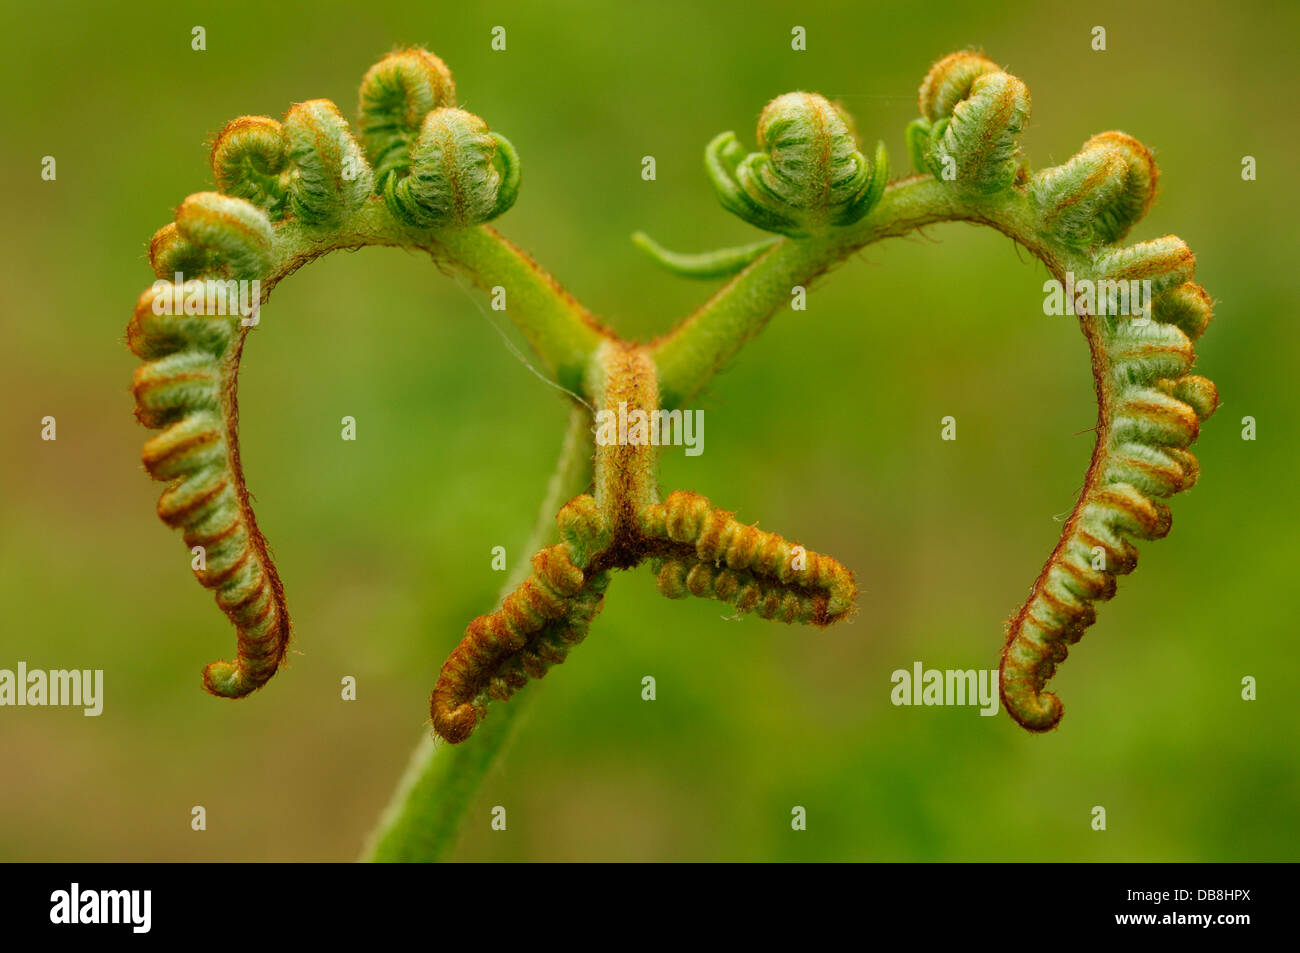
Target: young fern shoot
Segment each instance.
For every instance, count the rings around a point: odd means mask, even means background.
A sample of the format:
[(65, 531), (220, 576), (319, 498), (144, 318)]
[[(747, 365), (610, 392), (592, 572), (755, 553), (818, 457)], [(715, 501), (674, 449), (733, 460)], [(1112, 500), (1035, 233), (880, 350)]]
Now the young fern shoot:
[[(722, 207), (769, 234), (745, 246), (692, 255), (672, 253), (638, 232), (636, 244), (676, 275), (726, 281), (707, 302), (654, 342), (623, 341), (487, 223), (511, 209), (520, 191), (520, 161), (509, 141), (456, 103), (456, 87), (446, 64), (424, 49), (391, 52), (367, 72), (361, 86), (359, 136), (326, 99), (296, 104), (282, 119), (239, 117), (221, 131), (210, 154), (217, 190), (190, 195), (149, 245), (157, 282), (140, 297), (128, 328), (128, 346), (142, 361), (133, 384), (138, 419), (160, 433), (145, 444), (144, 465), (167, 485), (157, 510), (196, 553), (196, 575), (236, 627), (236, 657), (206, 667), (202, 686), (215, 695), (240, 698), (263, 686), (283, 664), (291, 630), (284, 589), (250, 504), (239, 455), (237, 374), (248, 335), (275, 285), (309, 261), (335, 250), (380, 245), (417, 249), (486, 289), (507, 288), (510, 316), (589, 426), (595, 483), (558, 510), (558, 541), (533, 557), (533, 572), (494, 612), (473, 620), (442, 669), (429, 701), (432, 729), (452, 745), (467, 740), (489, 711), (561, 661), (590, 631), (615, 572), (649, 562), (665, 597), (710, 597), (771, 620), (826, 626), (850, 617), (858, 591), (851, 572), (835, 560), (743, 523), (690, 490), (660, 495), (655, 447), (634, 428), (610, 428), (611, 419), (645, 420), (685, 406), (788, 301), (790, 288), (808, 283), (869, 244), (938, 222), (963, 221), (996, 228), (1033, 253), (1064, 288), (1079, 289), (1068, 301), (1089, 348), (1098, 405), (1097, 441), (1078, 499), (1028, 598), (1008, 622), (1001, 662), (1001, 697), (1012, 718), (1032, 732), (1057, 726), (1064, 706), (1045, 686), (1136, 560), (1135, 542), (1163, 537), (1171, 527), (1166, 498), (1193, 485), (1199, 468), (1188, 448), (1219, 402), (1213, 383), (1193, 373), (1194, 343), (1212, 318), (1209, 295), (1193, 281), (1193, 253), (1174, 235), (1126, 244), (1127, 234), (1153, 204), (1158, 175), (1151, 153), (1133, 137), (1114, 131), (1094, 135), (1065, 164), (1034, 172), (1020, 149), (1031, 103), (1026, 85), (977, 52), (954, 53), (933, 65), (919, 89), (920, 116), (906, 130), (907, 152), (917, 174), (891, 182), (884, 144), (864, 153), (845, 111), (813, 92), (787, 92), (761, 111), (754, 153), (728, 132), (708, 143), (704, 162)], [(1151, 293), (1133, 314), (1110, 307), (1115, 290), (1139, 286)], [(231, 308), (248, 282), (253, 308)]]
[[(1175, 235), (1127, 245), (1122, 241), (1154, 202), (1158, 174), (1150, 152), (1131, 136), (1113, 131), (1094, 135), (1066, 164), (1032, 173), (1019, 144), (1031, 107), (1025, 84), (979, 53), (959, 52), (937, 61), (920, 85), (918, 118), (906, 130), (907, 147), (918, 176), (892, 183), (876, 200), (876, 187), (855, 185), (886, 165), (882, 150), (867, 164), (834, 107), (810, 93), (789, 94), (776, 100), (760, 117), (757, 139), (763, 152), (745, 156), (732, 133), (717, 137), (707, 149), (706, 165), (723, 207), (765, 230), (792, 236), (760, 251), (714, 298), (654, 346), (664, 389), (678, 401), (699, 389), (690, 376), (720, 369), (784, 302), (790, 287), (807, 281), (872, 241), (941, 221), (966, 221), (999, 229), (1038, 257), (1062, 287), (1081, 290), (1068, 303), (1088, 341), (1098, 403), (1097, 443), (1079, 497), (1025, 604), (1009, 620), (1000, 665), (1001, 696), (1008, 713), (1028, 731), (1043, 732), (1059, 724), (1064, 705), (1044, 686), (1096, 616), (1094, 605), (1115, 595), (1116, 577), (1134, 570), (1137, 541), (1164, 537), (1171, 523), (1165, 498), (1195, 484), (1199, 466), (1188, 448), (1219, 401), (1214, 384), (1192, 371), (1195, 342), (1211, 320), (1210, 296), (1193, 281), (1194, 256)], [(672, 272), (694, 276), (682, 258), (643, 238), (638, 244)], [(1136, 286), (1145, 290), (1145, 307), (1130, 312), (1113, 304)], [(693, 256), (698, 261), (740, 259), (734, 250)]]

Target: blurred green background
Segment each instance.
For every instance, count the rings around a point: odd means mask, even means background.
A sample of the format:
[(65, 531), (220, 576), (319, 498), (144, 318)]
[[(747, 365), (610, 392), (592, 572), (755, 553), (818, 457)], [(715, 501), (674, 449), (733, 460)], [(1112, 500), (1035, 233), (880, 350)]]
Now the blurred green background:
[[(459, 859), (1295, 860), (1299, 790), (1295, 614), (1297, 409), (1295, 33), (1295, 4), (719, 4), (497, 3), (315, 4), (310, 15), (266, 2), (6, 5), (0, 19), (5, 354), (0, 382), (0, 667), (104, 668), (106, 711), (0, 708), (0, 860), (354, 859), (425, 725), (427, 691), (468, 619), (492, 608), (503, 575), (489, 570), (493, 545), (518, 561), (562, 436), (565, 406), (509, 352), (471, 294), (418, 255), (377, 248), (323, 259), (277, 289), (247, 350), (240, 391), (244, 467), (289, 594), (297, 634), (290, 666), (253, 698), (230, 704), (198, 689), (203, 664), (231, 654), (234, 632), (190, 574), (188, 550), (153, 514), (159, 489), (142, 471), (123, 331), (136, 295), (151, 281), (145, 243), (187, 193), (213, 187), (204, 142), (234, 115), (282, 113), (292, 101), (329, 96), (354, 118), (357, 81), (394, 44), (426, 44), (453, 68), (463, 103), (513, 139), (526, 170), (520, 202), (498, 225), (622, 334), (659, 334), (712, 290), (659, 272), (627, 241), (637, 227), (684, 251), (752, 239), (754, 231), (720, 210), (700, 166), (704, 143), (729, 127), (751, 143), (757, 111), (776, 93), (809, 87), (844, 103), (865, 140), (885, 139), (898, 170), (920, 78), (939, 55), (976, 44), (1028, 82), (1035, 108), (1025, 147), (1035, 167), (1066, 160), (1091, 133), (1119, 127), (1154, 147), (1163, 173), (1161, 199), (1134, 238), (1177, 232), (1193, 247), (1218, 317), (1197, 350), (1224, 403), (1197, 445), (1202, 482), (1175, 501), (1172, 537), (1152, 545), (1053, 682), (1068, 707), (1060, 730), (1040, 738), (969, 708), (894, 708), (888, 699), (895, 668), (995, 668), (1003, 628), (1052, 546), (1088, 463), (1095, 409), (1084, 343), (1072, 321), (1042, 315), (1043, 268), (994, 232), (953, 224), (866, 250), (812, 292), (806, 313), (783, 312), (707, 393), (704, 455), (663, 454), (664, 489), (689, 488), (852, 566), (865, 590), (854, 622), (824, 631), (726, 619), (721, 604), (662, 600), (647, 570), (617, 577), (591, 638), (542, 684), (513, 747), (470, 810)], [(957, 417), (958, 441), (939, 441), (940, 417)], [(508, 806), (509, 830), (488, 829), (495, 804)], [(338, 439), (343, 414), (358, 419), (356, 443)], [(38, 439), (43, 415), (58, 418), (57, 442)], [(57, 157), (57, 182), (40, 181), (41, 156)], [(191, 806), (207, 808), (208, 831), (190, 831)], [(657, 157), (658, 181), (641, 181), (641, 156)], [(358, 678), (358, 700), (339, 700), (342, 676)], [(640, 700), (642, 676), (658, 678), (658, 701)], [(1092, 26), (1108, 28), (1107, 52), (1090, 50)], [(507, 51), (489, 50), (492, 26), (507, 27)], [(808, 831), (791, 831), (791, 806), (807, 808)], [(1258, 701), (1239, 699), (1244, 675), (1258, 678)], [(793, 25), (807, 27), (807, 52), (790, 50)], [(1239, 177), (1245, 154), (1258, 158), (1258, 182)], [(1092, 806), (1107, 808), (1108, 830), (1090, 830)], [(1241, 440), (1242, 416), (1257, 417), (1258, 440)], [(207, 51), (189, 49), (193, 25), (206, 27)]]

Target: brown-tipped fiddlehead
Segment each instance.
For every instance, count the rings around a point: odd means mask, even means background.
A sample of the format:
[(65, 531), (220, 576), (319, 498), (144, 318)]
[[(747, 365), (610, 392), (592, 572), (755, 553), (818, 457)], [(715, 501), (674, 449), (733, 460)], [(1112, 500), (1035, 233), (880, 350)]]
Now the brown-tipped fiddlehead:
[(1171, 521), (1163, 499), (1194, 484), (1198, 467), (1188, 448), (1218, 403), (1214, 385), (1193, 373), (1193, 342), (1210, 323), (1210, 298), (1193, 280), (1193, 254), (1174, 236), (1123, 244), (1155, 198), (1157, 171), (1147, 148), (1120, 131), (1093, 135), (1067, 163), (1034, 173), (1020, 149), (1031, 101), (1025, 84), (978, 53), (956, 53), (935, 63), (920, 88), (920, 117), (906, 129), (906, 148), (917, 175), (891, 182), (884, 144), (865, 154), (844, 111), (813, 92), (786, 93), (761, 111), (753, 154), (728, 132), (709, 143), (704, 161), (722, 207), (770, 234), (743, 247), (681, 256), (638, 234), (637, 244), (678, 275), (727, 281), (705, 304), (649, 344), (622, 341), (546, 274), (486, 223), (511, 208), (519, 192), (520, 163), (509, 141), (457, 105), (455, 84), (444, 63), (423, 49), (391, 53), (370, 69), (362, 83), (358, 139), (333, 104), (321, 99), (295, 105), (282, 120), (245, 116), (226, 125), (211, 150), (218, 191), (191, 195), (149, 246), (158, 282), (141, 297), (128, 329), (129, 345), (142, 360), (134, 386), (139, 421), (162, 432), (144, 448), (148, 472), (167, 483), (158, 512), (196, 550), (196, 573), (237, 628), (237, 658), (208, 666), (203, 685), (216, 694), (239, 697), (263, 685), (281, 664), (291, 630), (282, 586), (248, 501), (238, 453), (236, 378), (242, 350), (272, 288), (295, 269), (335, 249), (385, 244), (421, 250), (485, 288), (506, 288), (511, 317), (559, 386), (571, 394), (595, 456), (591, 487), (558, 509), (558, 542), (540, 549), (527, 576), (491, 614), (475, 619), (444, 665), (429, 702), (436, 734), (455, 744), (469, 738), (489, 710), (564, 658), (587, 635), (615, 571), (650, 562), (664, 596), (712, 598), (768, 619), (824, 626), (850, 616), (857, 590), (851, 573), (836, 561), (744, 524), (692, 491), (659, 496), (655, 442), (642, 429), (682, 410), (789, 299), (789, 293), (873, 242), (948, 220), (992, 226), (1032, 252), (1050, 271), (1063, 312), (1076, 315), (1089, 346), (1098, 402), (1097, 444), (1079, 498), (1025, 605), (1010, 620), (1001, 659), (1002, 697), (1011, 717), (1033, 732), (1056, 726), (1063, 706), (1045, 685), (1136, 559), (1135, 541), (1163, 537)]
[[(360, 144), (334, 105), (323, 99), (293, 106), (283, 121), (247, 116), (230, 122), (213, 143), (212, 165), (220, 192), (191, 195), (150, 246), (158, 282), (142, 296), (129, 329), (129, 345), (143, 360), (134, 386), (139, 420), (164, 432), (145, 446), (145, 464), (154, 477), (171, 482), (158, 508), (165, 522), (182, 528), (188, 545), (201, 548), (206, 567), (195, 571), (237, 627), (237, 658), (207, 666), (203, 685), (214, 694), (240, 698), (264, 684), (282, 663), (290, 632), (283, 588), (251, 509), (238, 454), (236, 377), (246, 333), (260, 322), (260, 306), (276, 283), (305, 262), (336, 248), (381, 244), (419, 248), (467, 272), (483, 286), (501, 281), (518, 303), (509, 311), (558, 379), (582, 402), (596, 401), (596, 493), (572, 499), (558, 514), (561, 541), (533, 557), (533, 573), (491, 614), (471, 621), (462, 644), (447, 658), (429, 703), (434, 731), (453, 744), (469, 737), (493, 700), (505, 701), (530, 679), (540, 677), (586, 635), (614, 569), (629, 569), (649, 557), (657, 567), (710, 558), (683, 536), (666, 536), (655, 477), (655, 448), (607, 430), (602, 413), (659, 414), (657, 368), (646, 349), (617, 340), (526, 258), (481, 224), (508, 210), (519, 192), (520, 164), (512, 146), (478, 117), (456, 107), (454, 81), (443, 62), (423, 50), (402, 50), (386, 57), (369, 71), (362, 83)], [(728, 571), (705, 593), (768, 617), (825, 625), (848, 614), (854, 592), (848, 572), (830, 559), (798, 551), (793, 561), (810, 560), (811, 570), (778, 566), (769, 558), (772, 545), (783, 560), (791, 547), (721, 514), (727, 537), (744, 553), (743, 582), (729, 588)], [(760, 538), (762, 553), (745, 550)]]
[(294, 105), (281, 123), (267, 117), (242, 117), (226, 125), (214, 142), (210, 159), (219, 191), (190, 195), (177, 210), (175, 222), (158, 231), (150, 245), (150, 261), (159, 280), (141, 296), (128, 329), (128, 344), (146, 363), (137, 369), (133, 389), (139, 421), (163, 432), (146, 444), (143, 460), (152, 477), (169, 482), (157, 509), (163, 521), (182, 530), (186, 543), (195, 549), (196, 574), (237, 628), (237, 650), (234, 662), (214, 662), (204, 671), (203, 686), (216, 695), (240, 698), (264, 684), (282, 663), (291, 631), (282, 584), (250, 505), (239, 456), (236, 377), (247, 331), (259, 323), (261, 304), (278, 281), (304, 263), (334, 248), (374, 244), (410, 245), (440, 252), (448, 237), (498, 215), (512, 204), (520, 181), (513, 149), (476, 117), (452, 107), (454, 87), (443, 63), (424, 51), (403, 51), (386, 58), (368, 74), (362, 89), (363, 149), (332, 102), (317, 100)]
[[(906, 130), (908, 150), (919, 176), (892, 183), (856, 223), (821, 214), (819, 231), (793, 223), (795, 203), (759, 176), (777, 162), (757, 154), (743, 157), (732, 136), (713, 140), (705, 161), (724, 207), (762, 228), (801, 238), (698, 256), (673, 256), (642, 237), (639, 243), (672, 271), (690, 276), (736, 273), (732, 281), (653, 348), (668, 403), (682, 402), (699, 389), (694, 379), (722, 368), (788, 299), (790, 287), (803, 283), (870, 242), (942, 221), (967, 221), (997, 228), (1039, 257), (1051, 274), (1063, 312), (1076, 315), (1089, 346), (1098, 402), (1097, 444), (1079, 498), (1027, 602), (1010, 620), (1001, 666), (1002, 699), (1012, 718), (1031, 731), (1045, 731), (1059, 723), (1063, 706), (1044, 686), (1095, 616), (1094, 604), (1115, 594), (1115, 577), (1134, 569), (1137, 541), (1162, 537), (1171, 523), (1163, 499), (1195, 483), (1198, 464), (1187, 448), (1218, 403), (1214, 384), (1191, 372), (1195, 341), (1211, 320), (1210, 298), (1193, 280), (1194, 258), (1184, 243), (1173, 236), (1126, 245), (1121, 242), (1154, 201), (1157, 170), (1148, 150), (1123, 132), (1101, 132), (1063, 165), (1032, 173), (1019, 145), (1031, 105), (1026, 85), (978, 53), (957, 53), (936, 62), (920, 86), (920, 117)], [(848, 129), (822, 120), (827, 111), (804, 109), (807, 142), (829, 128), (839, 132), (838, 147), (821, 149), (821, 157), (851, 155)], [(799, 195), (834, 195), (811, 182)], [(816, 162), (785, 165), (813, 176)]]
[(648, 559), (658, 576), (660, 592), (672, 599), (693, 595), (730, 602), (739, 613), (756, 612), (761, 618), (826, 626), (849, 615), (857, 592), (851, 573), (830, 557), (809, 553), (777, 536), (741, 524), (697, 494), (677, 490), (660, 503), (655, 475), (656, 445), (632, 433), (627, 421), (647, 423), (660, 412), (656, 367), (646, 349), (610, 340), (596, 350), (588, 390), (596, 398), (594, 495), (583, 494), (569, 501), (556, 516), (561, 542), (533, 556), (533, 573), (505, 599), (497, 612), (475, 619), (443, 668), (430, 700), (430, 719), (439, 736), (454, 744), (465, 740), (487, 713), (488, 701), (505, 701), (531, 678), (540, 678), (582, 640), (600, 608), (611, 570), (630, 569)]
[(1160, 500), (1194, 484), (1199, 468), (1187, 448), (1218, 403), (1215, 388), (1207, 379), (1189, 374), (1195, 356), (1192, 342), (1210, 321), (1209, 297), (1192, 280), (1195, 259), (1184, 243), (1173, 236), (1126, 246), (1119, 244), (1154, 201), (1158, 173), (1150, 153), (1135, 139), (1117, 131), (1095, 135), (1065, 164), (1030, 175), (1017, 143), (1029, 112), (1029, 97), (1023, 83), (975, 54), (955, 54), (936, 64), (920, 88), (922, 117), (909, 132), (916, 162), (942, 178), (947, 164), (966, 173), (952, 178), (952, 188), (977, 193), (1010, 192), (1019, 207), (1013, 235), (1041, 258), (1061, 286), (1068, 312), (1077, 314), (1090, 347), (1099, 407), (1096, 448), (1080, 496), (1027, 601), (1010, 621), (1001, 664), (1001, 692), (1008, 711), (1025, 729), (1044, 732), (1059, 723), (1064, 706), (1043, 687), (1095, 617), (1094, 603), (1114, 596), (1117, 575), (1131, 572), (1137, 562), (1134, 541), (1160, 538), (1169, 531), (1170, 515)]

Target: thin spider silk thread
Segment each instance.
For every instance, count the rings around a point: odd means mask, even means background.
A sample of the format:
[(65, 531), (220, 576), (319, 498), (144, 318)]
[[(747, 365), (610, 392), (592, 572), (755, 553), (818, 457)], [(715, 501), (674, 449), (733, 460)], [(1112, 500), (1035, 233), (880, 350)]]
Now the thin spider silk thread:
[(568, 395), (588, 409), (594, 417), (596, 409), (579, 394), (563, 386), (540, 371), (532, 364), (500, 325), (495, 321), (459, 275), (453, 275), (454, 282), (502, 339), (511, 353), (535, 376), (545, 384)]

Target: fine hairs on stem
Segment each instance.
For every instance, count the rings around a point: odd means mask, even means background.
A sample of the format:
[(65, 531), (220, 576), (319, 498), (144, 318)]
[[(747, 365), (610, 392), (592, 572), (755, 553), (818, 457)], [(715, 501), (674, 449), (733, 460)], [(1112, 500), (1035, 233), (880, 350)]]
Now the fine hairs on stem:
[[(295, 104), (281, 120), (258, 116), (234, 119), (218, 135), (210, 156), (218, 190), (188, 196), (149, 245), (156, 282), (140, 296), (128, 327), (128, 346), (142, 361), (132, 383), (138, 421), (157, 432), (142, 452), (149, 475), (166, 483), (157, 512), (201, 556), (194, 571), (236, 629), (235, 656), (206, 666), (201, 685), (213, 695), (241, 699), (265, 685), (282, 666), (292, 633), (285, 592), (252, 509), (239, 456), (237, 381), (243, 349), (273, 288), (298, 268), (331, 251), (378, 245), (420, 250), (482, 290), (508, 298), (506, 311), (535, 353), (542, 374), (573, 408), (563, 451), (534, 539), (536, 554), (495, 611), (474, 619), (436, 677), (428, 709), (436, 743), (422, 743), (366, 854), (375, 860), (430, 860), (445, 856), (476, 787), (507, 743), (522, 701), (512, 697), (561, 662), (593, 630), (615, 572), (649, 563), (663, 596), (712, 598), (766, 619), (825, 628), (852, 617), (858, 592), (852, 572), (833, 558), (746, 523), (688, 489), (660, 492), (655, 442), (641, 429), (682, 411), (791, 298), (789, 294), (870, 244), (940, 222), (961, 221), (995, 228), (1035, 256), (1066, 287), (1083, 289), (1068, 304), (1089, 347), (1098, 407), (1096, 443), (1078, 498), (1027, 599), (1007, 623), (1000, 668), (1002, 702), (1013, 719), (1032, 733), (1058, 726), (1064, 706), (1045, 686), (1137, 560), (1136, 543), (1169, 533), (1168, 497), (1195, 484), (1199, 465), (1188, 449), (1219, 400), (1213, 383), (1193, 373), (1194, 343), (1211, 321), (1211, 298), (1193, 279), (1194, 255), (1175, 235), (1128, 243), (1127, 236), (1155, 201), (1158, 172), (1148, 149), (1117, 130), (1093, 135), (1066, 163), (1034, 171), (1021, 150), (1031, 99), (1025, 84), (979, 52), (956, 52), (934, 63), (919, 89), (919, 116), (905, 130), (906, 151), (915, 174), (892, 181), (884, 142), (865, 152), (844, 109), (813, 92), (795, 91), (775, 98), (759, 115), (753, 152), (731, 131), (711, 140), (704, 161), (722, 208), (768, 234), (744, 246), (694, 254), (673, 253), (639, 232), (635, 245), (674, 275), (724, 282), (706, 302), (652, 342), (626, 341), (600, 322), (550, 275), (488, 224), (509, 210), (520, 192), (522, 162), (508, 139), (458, 104), (452, 73), (437, 56), (413, 47), (384, 56), (362, 79), (357, 134), (327, 99)], [(1116, 293), (1140, 286), (1150, 292), (1138, 310), (1115, 307)], [(245, 282), (259, 289), (251, 312), (239, 306)]]

